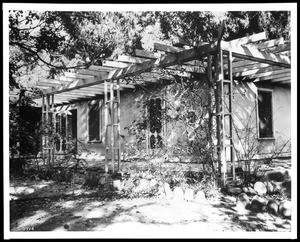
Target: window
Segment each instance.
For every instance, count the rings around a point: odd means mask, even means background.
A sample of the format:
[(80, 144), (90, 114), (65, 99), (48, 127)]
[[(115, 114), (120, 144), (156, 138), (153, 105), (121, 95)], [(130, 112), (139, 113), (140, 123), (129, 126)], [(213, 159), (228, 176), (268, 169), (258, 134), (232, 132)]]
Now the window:
[(149, 129), (150, 133), (149, 137), (150, 143), (150, 147), (151, 149), (160, 148), (162, 147), (162, 126), (163, 128), (162, 119), (162, 102), (161, 98), (151, 98), (149, 102), (149, 108), (148, 106), (149, 114)]
[(55, 121), (55, 125), (56, 133), (59, 134), (60, 138), (56, 139), (55, 143), (56, 151), (60, 152), (61, 151), (66, 151), (68, 147), (67, 148), (68, 143), (72, 141), (76, 141), (77, 137), (77, 111), (76, 109), (56, 114)]
[(262, 90), (258, 90), (258, 107), (259, 127), (259, 138), (273, 138), (273, 127), (272, 106), (272, 91)]
[(100, 142), (102, 138), (101, 134), (102, 120), (102, 99), (101, 101), (97, 100), (98, 101), (95, 100), (90, 103), (89, 104), (88, 123), (89, 141), (92, 142)]

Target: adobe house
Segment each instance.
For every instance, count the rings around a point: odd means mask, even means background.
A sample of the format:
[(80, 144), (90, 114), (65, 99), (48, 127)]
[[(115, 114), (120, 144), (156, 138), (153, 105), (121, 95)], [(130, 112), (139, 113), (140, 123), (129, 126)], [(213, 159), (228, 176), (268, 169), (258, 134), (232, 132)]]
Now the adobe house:
[[(291, 120), (291, 78), (290, 43), (281, 39), (267, 40), (264, 32), (227, 42), (219, 39), (211, 43), (203, 43), (196, 46), (185, 46), (179, 42), (174, 46), (155, 43), (153, 52), (135, 49), (134, 56), (120, 55), (114, 60), (104, 60), (101, 66), (92, 65), (85, 69), (79, 68), (67, 71), (62, 75), (36, 84), (44, 92), (34, 100), (43, 108), (43, 121), (52, 123), (57, 132), (61, 134), (60, 139), (54, 142), (45, 137), (43, 153), (48, 157), (49, 164), (54, 161), (55, 156), (66, 153), (73, 143), (87, 151), (93, 151), (94, 159), (103, 165), (106, 172), (119, 170), (127, 147), (134, 138), (127, 127), (147, 113), (145, 126), (138, 134), (142, 139), (139, 149), (146, 153), (162, 149), (167, 139), (171, 137), (181, 137), (180, 127), (169, 123), (165, 116), (168, 105), (176, 106), (175, 94), (170, 91), (173, 83), (179, 80), (184, 81), (195, 80), (201, 93), (202, 101), (190, 116), (197, 116), (198, 110), (204, 110), (209, 124), (219, 168), (225, 178), (229, 166), (235, 166), (235, 160), (252, 159), (269, 156), (273, 150), (280, 149), (280, 155), (290, 156)], [(255, 142), (256, 148), (251, 147)]]

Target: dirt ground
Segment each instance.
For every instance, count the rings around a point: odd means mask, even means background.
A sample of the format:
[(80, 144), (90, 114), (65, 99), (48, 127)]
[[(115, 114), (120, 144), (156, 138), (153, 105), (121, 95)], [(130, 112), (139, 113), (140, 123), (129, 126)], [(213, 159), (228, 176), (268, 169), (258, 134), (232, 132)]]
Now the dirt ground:
[(121, 197), (116, 193), (99, 191), (101, 190), (83, 188), (78, 185), (70, 185), (49, 181), (32, 181), (16, 180), (10, 184), (10, 232), (26, 232), (24, 236), (29, 236), (30, 232), (45, 231), (57, 232), (78, 231), (85, 232), (94, 231), (93, 236), (113, 238), (165, 238), (197, 238), (214, 237), (215, 233), (222, 232), (291, 232), (291, 220), (266, 213), (254, 213), (247, 210), (237, 210), (234, 197), (218, 193), (204, 203), (183, 201), (179, 201), (163, 196), (159, 197), (126, 199)]

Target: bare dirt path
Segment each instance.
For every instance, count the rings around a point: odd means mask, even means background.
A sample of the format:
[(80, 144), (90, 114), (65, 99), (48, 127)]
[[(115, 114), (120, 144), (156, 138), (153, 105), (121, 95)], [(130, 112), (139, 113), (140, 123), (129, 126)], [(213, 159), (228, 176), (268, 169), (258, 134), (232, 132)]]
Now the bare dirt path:
[(10, 231), (51, 231), (56, 232), (79, 231), (97, 231), (100, 237), (182, 237), (195, 237), (202, 238), (216, 232), (235, 232), (264, 231), (289, 232), (291, 228), (291, 221), (268, 213), (253, 213), (249, 211), (237, 211), (235, 204), (235, 197), (227, 196), (220, 193), (209, 199), (204, 203), (184, 201), (177, 201), (173, 199), (164, 197), (140, 198), (129, 199), (123, 198), (112, 192), (103, 193), (95, 189), (84, 189), (75, 185), (71, 187), (65, 184), (61, 184), (49, 181), (20, 181), (11, 183), (10, 192), (11, 196), (10, 205)]

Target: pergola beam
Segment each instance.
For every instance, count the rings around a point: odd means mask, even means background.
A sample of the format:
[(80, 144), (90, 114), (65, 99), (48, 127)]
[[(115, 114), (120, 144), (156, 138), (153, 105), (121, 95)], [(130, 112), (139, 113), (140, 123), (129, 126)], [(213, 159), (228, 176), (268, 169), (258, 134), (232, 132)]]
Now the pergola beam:
[(228, 43), (229, 42), (221, 41), (221, 49), (225, 51), (232, 51), (233, 56), (236, 57), (254, 61), (258, 62), (267, 63), (273, 65), (282, 66), (280, 67), (290, 68), (291, 66), (290, 59), (286, 56), (275, 54), (260, 51), (255, 48), (246, 46), (233, 46)]
[(282, 73), (280, 74), (276, 74), (267, 76), (257, 77), (254, 81), (254, 82), (268, 80), (274, 80), (280, 78), (287, 78), (291, 79), (291, 77), (290, 73)]
[(249, 47), (251, 47), (256, 48), (261, 50), (276, 46), (284, 44), (284, 40), (281, 36), (281, 38), (271, 40), (260, 43), (250, 43), (246, 45)]
[(281, 67), (275, 66), (271, 66), (271, 65), (264, 68), (260, 68), (252, 69), (251, 68), (247, 70), (239, 72), (235, 72), (234, 70), (234, 75), (235, 77), (248, 76), (257, 75), (263, 73), (270, 73), (276, 71), (285, 70), (286, 72), (286, 69)]
[(165, 55), (167, 56), (162, 56), (160, 60), (156, 65), (159, 67), (166, 67), (176, 65), (180, 65), (184, 63), (185, 62), (191, 61), (197, 59), (202, 56), (209, 54), (207, 53), (215, 52), (217, 49), (217, 42), (214, 42), (216, 43), (207, 44), (197, 47), (191, 49), (185, 50), (173, 54)]
[(266, 33), (267, 32), (260, 32), (262, 33), (255, 34), (241, 38), (235, 39), (228, 42), (230, 45), (234, 46), (238, 46), (247, 44), (264, 40), (267, 38)]
[(288, 69), (280, 69), (282, 70), (270, 71), (261, 73), (247, 76), (247, 79), (255, 79), (261, 77), (269, 78), (269, 79), (274, 76), (281, 75), (290, 75), (290, 70)]

